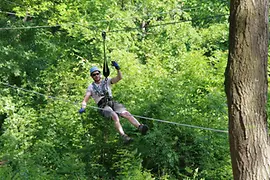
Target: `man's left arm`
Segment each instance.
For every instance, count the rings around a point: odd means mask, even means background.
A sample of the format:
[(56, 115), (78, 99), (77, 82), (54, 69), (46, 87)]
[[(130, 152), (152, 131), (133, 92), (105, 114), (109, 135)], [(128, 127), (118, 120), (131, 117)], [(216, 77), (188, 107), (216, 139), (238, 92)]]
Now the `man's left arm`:
[(122, 78), (122, 74), (120, 70), (120, 66), (114, 61), (112, 61), (112, 65), (116, 68), (117, 72), (117, 76), (111, 79), (111, 83), (114, 84), (121, 80)]

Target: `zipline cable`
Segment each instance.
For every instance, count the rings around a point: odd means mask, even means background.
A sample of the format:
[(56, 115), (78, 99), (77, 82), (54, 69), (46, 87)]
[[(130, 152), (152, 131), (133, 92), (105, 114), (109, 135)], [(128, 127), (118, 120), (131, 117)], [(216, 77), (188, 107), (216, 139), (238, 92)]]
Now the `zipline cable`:
[[(132, 113), (132, 116), (143, 119), (155, 121), (164, 123), (177, 125), (187, 127), (199, 129), (211, 131), (223, 133), (228, 133), (228, 130), (223, 130), (210, 128), (199, 126), (186, 124), (174, 122), (169, 121), (160, 119), (145, 117), (146, 116), (133, 115)], [(50, 96), (37, 92), (29, 90), (15, 86), (0, 81), (0, 84), (7, 86), (11, 88), (16, 89), (23, 90), (23, 91), (35, 94), (45, 97), (50, 98), (56, 100), (62, 101), (68, 103), (73, 103), (71, 104), (76, 105), (79, 103), (77, 102), (73, 102), (67, 99), (58, 98), (56, 97)], [(103, 110), (103, 109), (98, 107), (92, 106), (87, 106), (94, 109)]]
[[(162, 11), (154, 13), (147, 13), (147, 15), (143, 15), (141, 16), (142, 20), (144, 18), (152, 18), (156, 16), (166, 14), (179, 12), (184, 13), (182, 12), (193, 10), (200, 9), (203, 7), (200, 4), (199, 5), (191, 7), (186, 7), (182, 6), (181, 8), (176, 8), (166, 11)], [(121, 21), (125, 20), (134, 19), (133, 15), (132, 17), (123, 18), (107, 19), (98, 20), (90, 21), (91, 22), (96, 22), (94, 23), (101, 22), (106, 22), (117, 21)], [(22, 7), (22, 5), (12, 2), (5, 0), (3, 0), (9, 3), (12, 3), (18, 5), (20, 7), (25, 8), (27, 7)], [(136, 8), (135, 12), (138, 11), (139, 8)], [(226, 2), (228, 1), (224, 1), (222, 2)], [(13, 13), (11, 14), (15, 14), (17, 13)], [(139, 17), (134, 17), (137, 18)], [(32, 17), (34, 17), (33, 15)]]
[[(47, 28), (57, 27), (61, 27), (61, 25), (57, 25), (47, 26), (43, 25), (45, 26), (34, 26), (16, 27), (8, 27), (0, 28), (0, 31), (9, 30), (27, 29)], [(181, 23), (186, 22), (193, 21), (191, 20), (181, 20), (179, 21), (174, 21), (165, 23), (150, 25), (149, 24), (148, 28), (152, 28), (162, 26), (172, 25)], [(121, 29), (111, 30), (108, 31), (108, 33), (128, 31), (137, 30), (141, 29), (141, 27), (128, 27), (128, 26)], [(92, 30), (97, 30), (102, 29), (96, 26), (90, 26), (93, 28), (88, 27), (84, 25), (76, 24), (82, 27), (88, 28)], [(220, 17), (228, 15), (229, 14), (220, 14), (222, 15), (210, 16), (206, 18), (201, 18), (204, 20), (212, 18)], [(192, 19), (195, 20), (200, 20), (198, 19)], [(77, 23), (72, 23), (73, 25)]]
[(0, 32), (2, 30), (16, 30), (21, 29), (19, 30), (26, 29), (34, 29), (45, 28), (60, 27), (60, 25), (56, 25), (52, 26), (32, 26), (18, 27), (9, 27), (11, 28), (8, 27), (4, 28), (0, 28)]
[[(11, 15), (17, 16), (17, 13), (10, 12), (4, 11), (3, 12), (0, 8), (0, 13)], [(34, 18), (36, 16), (32, 16), (27, 14), (23, 16), (26, 17), (30, 17)]]
[[(228, 15), (229, 14), (221, 14), (219, 15), (211, 16), (204, 18), (199, 19), (201, 18), (199, 18), (184, 20), (175, 21), (167, 22), (159, 24), (148, 25), (147, 28), (153, 28), (163, 26), (173, 25), (185, 22), (191, 22), (197, 20), (206, 20), (220, 17)], [(138, 30), (142, 28), (140, 27), (125, 27), (121, 29), (108, 31), (108, 33), (125, 32), (129, 31)]]
[[(169, 22), (161, 24), (159, 24), (149, 25), (148, 28), (162, 26), (172, 25), (182, 23), (180, 22), (185, 22), (197, 20), (201, 20), (212, 19), (228, 15), (230, 14), (217, 14), (219, 15), (204, 17), (206, 18), (199, 18), (183, 20)], [(49, 26), (43, 25), (45, 26), (34, 26), (16, 27), (8, 27), (0, 28), (0, 32), (2, 30), (10, 30), (23, 29), (40, 28), (46, 28), (57, 27), (61, 27), (61, 25), (53, 25)], [(69, 23), (72, 25), (77, 25), (82, 27), (87, 28), (91, 30), (97, 30), (102, 28), (96, 26), (90, 25), (90, 27), (85, 25), (83, 25), (79, 23), (75, 23), (67, 22), (67, 24)], [(128, 31), (140, 29), (142, 28), (138, 27), (124, 27), (124, 28), (116, 30), (108, 31), (109, 32), (117, 32)], [(109, 21), (103, 20), (104, 22), (108, 22)], [(97, 21), (90, 21), (93, 22), (99, 22)]]
[[(177, 8), (166, 11), (163, 11), (155, 13), (144, 15), (141, 16), (142, 19), (147, 18), (153, 18), (154, 16), (166, 14), (178, 12), (182, 12), (196, 9), (199, 7), (194, 7), (192, 8), (182, 8), (184, 9)], [(122, 21), (134, 19), (134, 16), (130, 16), (132, 17), (121, 18), (107, 19), (103, 19), (88, 21), (94, 23), (103, 22), (120, 21)], [(2, 13), (4, 13), (14, 15), (16, 16), (17, 13), (11, 12), (6, 12), (2, 11)], [(26, 15), (30, 17), (34, 17), (36, 16)], [(75, 23), (78, 24), (80, 23)], [(137, 16), (136, 18), (138, 18)]]

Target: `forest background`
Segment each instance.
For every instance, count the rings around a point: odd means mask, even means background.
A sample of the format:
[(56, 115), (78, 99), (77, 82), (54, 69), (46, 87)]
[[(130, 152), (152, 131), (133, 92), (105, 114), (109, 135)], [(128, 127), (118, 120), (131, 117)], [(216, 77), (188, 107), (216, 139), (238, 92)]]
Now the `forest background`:
[[(232, 174), (227, 130), (228, 120), (226, 98), (224, 90), (224, 74), (228, 56), (229, 1), (210, 1), (184, 0), (179, 1), (162, 0), (158, 1), (150, 0), (139, 1), (129, 0), (69, 0), (65, 1), (59, 0), (50, 1), (40, 0), (2, 0), (0, 4), (0, 121), (0, 174), (2, 179), (161, 179), (233, 179)], [(78, 112), (87, 87), (92, 81), (88, 71), (93, 64), (102, 68), (104, 59), (102, 31), (106, 31), (106, 55), (109, 62), (114, 60), (119, 63), (124, 79), (113, 87), (114, 98), (123, 103), (140, 121), (150, 127), (148, 134), (144, 137), (125, 120), (121, 119), (124, 129), (136, 141), (125, 147), (113, 126), (113, 122), (100, 116), (93, 101), (89, 103), (86, 112), (80, 116)], [(117, 74), (114, 68), (110, 67), (112, 77)]]

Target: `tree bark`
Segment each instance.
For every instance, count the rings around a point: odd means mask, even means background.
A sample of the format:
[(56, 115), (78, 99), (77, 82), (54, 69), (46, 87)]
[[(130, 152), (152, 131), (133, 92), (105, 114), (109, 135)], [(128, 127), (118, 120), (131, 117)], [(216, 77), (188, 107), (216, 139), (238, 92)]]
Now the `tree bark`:
[(225, 89), (227, 97), (229, 120), (229, 136), (231, 157), (234, 179), (251, 180), (270, 180), (270, 144), (267, 123), (267, 114), (266, 110), (267, 104), (267, 91), (268, 87), (267, 74), (268, 48), (268, 0), (231, 0), (230, 17), (229, 53), (227, 66), (225, 74)]

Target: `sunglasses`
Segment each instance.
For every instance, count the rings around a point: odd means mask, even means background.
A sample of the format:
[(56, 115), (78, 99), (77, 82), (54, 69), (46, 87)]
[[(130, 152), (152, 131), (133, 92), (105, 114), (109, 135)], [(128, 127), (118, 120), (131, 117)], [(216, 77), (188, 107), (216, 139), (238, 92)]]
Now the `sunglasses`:
[(95, 73), (91, 75), (93, 77), (100, 74), (101, 73)]

